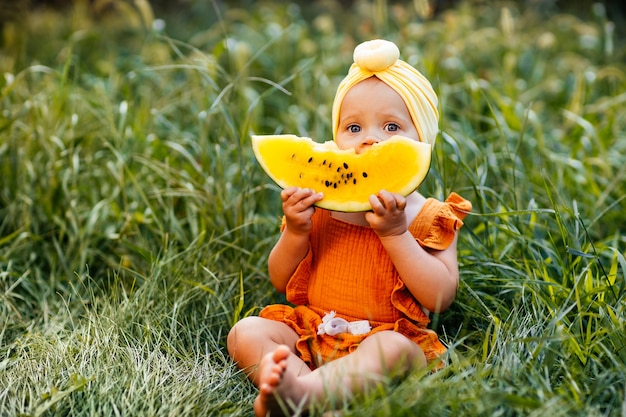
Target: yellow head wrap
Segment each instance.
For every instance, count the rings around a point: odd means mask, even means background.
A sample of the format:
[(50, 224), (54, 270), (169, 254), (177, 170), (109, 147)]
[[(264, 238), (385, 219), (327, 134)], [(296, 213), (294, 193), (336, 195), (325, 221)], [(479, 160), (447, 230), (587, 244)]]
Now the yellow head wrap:
[(407, 107), (413, 122), (419, 135), (420, 141), (434, 144), (438, 131), (438, 99), (429, 81), (418, 71), (410, 65), (399, 59), (399, 49), (393, 42), (378, 39), (361, 43), (355, 48), (353, 56), (354, 62), (351, 66), (347, 75), (338, 87), (333, 104), (332, 113), (333, 138), (336, 138), (339, 120), (339, 114), (342, 102), (349, 89), (361, 81), (374, 76), (385, 83), (400, 95)]

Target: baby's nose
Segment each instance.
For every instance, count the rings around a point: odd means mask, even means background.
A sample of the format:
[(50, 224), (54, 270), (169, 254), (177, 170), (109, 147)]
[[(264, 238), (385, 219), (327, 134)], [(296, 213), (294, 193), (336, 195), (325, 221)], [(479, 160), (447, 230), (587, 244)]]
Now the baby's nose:
[(359, 145), (356, 149), (357, 153), (361, 153), (365, 151), (371, 147), (373, 145), (380, 142), (382, 140), (380, 137), (373, 135), (366, 135), (361, 141)]
[(370, 135), (365, 136), (361, 143), (362, 146), (370, 146), (381, 141), (381, 139), (379, 136), (373, 135), (370, 134)]

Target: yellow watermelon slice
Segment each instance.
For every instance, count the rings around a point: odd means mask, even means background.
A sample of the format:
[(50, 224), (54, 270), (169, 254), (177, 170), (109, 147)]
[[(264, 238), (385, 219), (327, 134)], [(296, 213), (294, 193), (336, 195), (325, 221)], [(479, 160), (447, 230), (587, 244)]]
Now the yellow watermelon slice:
[(316, 206), (336, 211), (351, 212), (372, 210), (368, 200), (371, 194), (376, 194), (383, 189), (406, 196), (418, 188), (429, 171), (432, 151), (431, 145), (400, 136), (395, 136), (374, 145), (365, 152), (358, 155), (353, 149), (341, 151), (333, 141), (318, 143), (309, 138), (292, 135), (254, 135), (252, 139), (253, 151), (260, 165), (272, 180), (282, 188), (293, 186), (312, 189), (324, 193), (324, 197)]

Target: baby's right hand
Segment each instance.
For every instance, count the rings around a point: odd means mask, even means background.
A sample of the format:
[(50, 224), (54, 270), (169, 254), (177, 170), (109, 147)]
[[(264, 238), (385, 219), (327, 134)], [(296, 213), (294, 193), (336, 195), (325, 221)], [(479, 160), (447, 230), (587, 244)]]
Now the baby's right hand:
[(280, 195), (281, 196), (283, 211), (285, 215), (286, 227), (292, 232), (302, 234), (308, 234), (312, 226), (311, 218), (315, 210), (314, 204), (323, 198), (323, 193), (317, 193), (311, 189), (294, 187), (290, 187), (283, 190)]

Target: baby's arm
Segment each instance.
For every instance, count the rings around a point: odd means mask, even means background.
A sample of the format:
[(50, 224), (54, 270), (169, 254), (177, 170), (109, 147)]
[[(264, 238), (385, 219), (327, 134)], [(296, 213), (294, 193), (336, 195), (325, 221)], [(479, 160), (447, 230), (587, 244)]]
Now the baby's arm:
[(308, 253), (309, 247), (309, 236), (312, 226), (311, 218), (315, 209), (313, 205), (324, 197), (322, 193), (316, 193), (312, 190), (293, 187), (281, 191), (281, 199), (286, 222), (285, 227), (278, 241), (270, 253), (268, 263), (269, 277), (274, 287), (279, 291), (285, 293), (288, 282), (300, 263)]
[(366, 218), (370, 225), (378, 235), (382, 244), (385, 248), (407, 288), (422, 306), (432, 312), (439, 312), (448, 308), (455, 298), (459, 278), (456, 248), (457, 240), (456, 236), (448, 248), (442, 251), (427, 251), (419, 245), (409, 231), (404, 210), (407, 202), (402, 196), (383, 191), (370, 199), (373, 211), (366, 214)]

